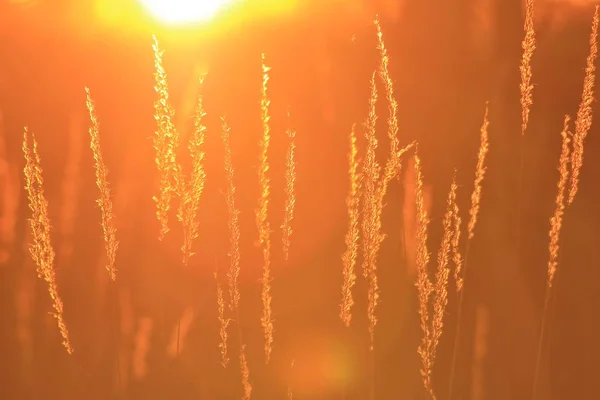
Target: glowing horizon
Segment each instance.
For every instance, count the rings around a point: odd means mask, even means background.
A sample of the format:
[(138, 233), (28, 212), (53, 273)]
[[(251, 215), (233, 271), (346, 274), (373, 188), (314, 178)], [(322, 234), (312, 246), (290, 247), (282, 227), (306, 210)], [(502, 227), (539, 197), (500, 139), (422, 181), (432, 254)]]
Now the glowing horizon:
[(142, 6), (155, 18), (169, 24), (186, 24), (207, 22), (216, 16), (221, 10), (235, 2), (237, 0), (139, 0)]

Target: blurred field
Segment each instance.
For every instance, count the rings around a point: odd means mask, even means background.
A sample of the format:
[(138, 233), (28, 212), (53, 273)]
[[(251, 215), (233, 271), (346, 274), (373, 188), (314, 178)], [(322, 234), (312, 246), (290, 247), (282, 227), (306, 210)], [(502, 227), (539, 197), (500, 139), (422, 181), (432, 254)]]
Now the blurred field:
[[(535, 1), (536, 48), (532, 61), (533, 103), (524, 142), (521, 135), (520, 74), (525, 8), (518, 0), (462, 0), (448, 5), (432, 1), (296, 1), (276, 9), (249, 3), (245, 11), (231, 10), (206, 26), (182, 28), (159, 25), (132, 5), (105, 9), (122, 11), (102, 14), (93, 2), (35, 1), (30, 5), (0, 1), (0, 399), (143, 399), (242, 398), (238, 333), (242, 332), (253, 398), (336, 399), (426, 398), (421, 375), (419, 309), (414, 250), (416, 227), (414, 149), (405, 154), (399, 179), (391, 179), (382, 214), (383, 241), (376, 266), (380, 292), (373, 352), (369, 352), (368, 287), (358, 261), (352, 322), (347, 329), (339, 317), (348, 213), (350, 131), (356, 123), (358, 159), (362, 164), (367, 146), (363, 125), (369, 112), (370, 78), (380, 62), (374, 16), (379, 13), (398, 107), (398, 135), (400, 148), (417, 141), (424, 182), (424, 205), (429, 214), (430, 274), (435, 271), (448, 192), (456, 168), (457, 202), (463, 221), (463, 249), (485, 106), (489, 100), (489, 151), (476, 233), (470, 245), (453, 399), (531, 399), (546, 286), (550, 222), (555, 206), (564, 114), (575, 120), (582, 93), (594, 1)], [(558, 268), (550, 298), (538, 399), (594, 399), (600, 391), (595, 375), (600, 354), (596, 303), (600, 300), (598, 199), (598, 109), (594, 100), (592, 127), (587, 137), (579, 193), (564, 215)], [(156, 130), (153, 32), (160, 43), (181, 143), (178, 158), (188, 174), (192, 167), (187, 144), (192, 135), (199, 75), (207, 73), (202, 89), (206, 128), (204, 166), (206, 180), (198, 210), (199, 231), (188, 266), (182, 264), (183, 231), (172, 209), (169, 232), (161, 242), (154, 200), (159, 183), (152, 138)], [(69, 356), (61, 345), (45, 283), (37, 277), (27, 246), (31, 239), (22, 147), (24, 125), (36, 134), (48, 203), (57, 282), (74, 352)], [(270, 67), (268, 89), (271, 140), (268, 155), (271, 190), (269, 209), (274, 340), (270, 363), (265, 365), (261, 281), (263, 262), (255, 215), (259, 197), (259, 145), (264, 132), (261, 120), (262, 53)], [(225, 154), (221, 132), (223, 115), (229, 126), (240, 235), (239, 316), (231, 314), (227, 369), (222, 366), (216, 270), (227, 302), (230, 241)], [(117, 280), (111, 285), (105, 252), (84, 88), (89, 86), (98, 117), (101, 148), (107, 168), (119, 245), (116, 255)], [(431, 381), (438, 399), (447, 399), (457, 319), (457, 296), (452, 282)], [(295, 130), (296, 200), (287, 262), (282, 247), (282, 226), (286, 204), (286, 156), (289, 144), (288, 129)], [(377, 158), (383, 166), (389, 154), (385, 89), (378, 80)]]

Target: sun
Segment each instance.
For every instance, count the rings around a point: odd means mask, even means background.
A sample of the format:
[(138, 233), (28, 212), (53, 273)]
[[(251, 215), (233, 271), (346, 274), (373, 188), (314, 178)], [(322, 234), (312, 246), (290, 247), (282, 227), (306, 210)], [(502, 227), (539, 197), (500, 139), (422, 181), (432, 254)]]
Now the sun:
[(149, 13), (158, 19), (171, 24), (185, 24), (205, 22), (213, 18), (220, 10), (234, 2), (236, 0), (139, 0), (143, 7), (147, 9)]

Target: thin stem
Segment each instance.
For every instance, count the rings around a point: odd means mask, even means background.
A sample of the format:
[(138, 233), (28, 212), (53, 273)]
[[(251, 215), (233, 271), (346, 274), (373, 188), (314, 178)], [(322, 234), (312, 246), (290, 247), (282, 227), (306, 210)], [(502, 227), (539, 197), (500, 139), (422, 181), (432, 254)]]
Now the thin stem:
[(544, 341), (547, 322), (547, 317), (550, 300), (551, 291), (548, 286), (546, 289), (541, 326), (536, 359), (535, 370), (533, 384), (533, 390), (532, 399), (534, 400), (537, 398), (538, 394), (539, 379), (540, 373), (542, 356), (543, 352), (543, 345)]
[(370, 383), (369, 392), (369, 400), (375, 400), (375, 355), (374, 353), (375, 351), (373, 346), (369, 351), (369, 359), (368, 363), (369, 373), (369, 379)]
[(118, 384), (117, 391), (120, 391), (124, 389), (121, 374), (119, 350), (118, 319), (118, 290), (116, 281), (111, 281), (112, 301), (112, 330), (114, 346), (115, 356), (115, 366), (117, 370), (117, 382)]
[(180, 341), (181, 323), (181, 317), (178, 318), (177, 331), (176, 352), (176, 356), (178, 359), (180, 352)]
[(458, 293), (458, 297), (457, 320), (453, 348), (449, 382), (448, 400), (452, 398), (454, 386), (456, 367), (459, 349), (460, 347), (461, 322), (462, 318), (464, 299), (464, 291), (466, 287), (466, 281), (471, 243), (471, 239), (468, 239), (467, 241), (463, 266), (463, 281), (462, 290)]

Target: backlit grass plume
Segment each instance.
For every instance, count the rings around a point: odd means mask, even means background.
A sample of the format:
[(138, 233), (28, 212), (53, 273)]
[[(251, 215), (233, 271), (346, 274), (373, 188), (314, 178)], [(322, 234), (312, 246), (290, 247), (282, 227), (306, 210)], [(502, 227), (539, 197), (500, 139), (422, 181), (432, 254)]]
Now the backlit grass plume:
[[(435, 363), (438, 345), (443, 332), (444, 322), (448, 300), (448, 286), (450, 271), (449, 265), (455, 232), (456, 213), (458, 209), (456, 200), (457, 194), (456, 173), (454, 175), (448, 195), (446, 211), (443, 218), (443, 235), (437, 258), (437, 266), (434, 284), (430, 280), (428, 270), (429, 254), (427, 250), (427, 229), (428, 219), (424, 209), (422, 189), (423, 185), (422, 171), (418, 154), (415, 157), (415, 170), (417, 174), (417, 183), (416, 194), (418, 229), (417, 238), (418, 242), (417, 257), (417, 284), (419, 303), (419, 311), (423, 336), (418, 352), (421, 358), (422, 366), (421, 373), (425, 389), (430, 399), (436, 399), (436, 395), (433, 389), (432, 378), (432, 371)], [(430, 307), (430, 297), (433, 292), (433, 315), (429, 315)]]
[(398, 130), (398, 105), (394, 95), (393, 82), (389, 73), (389, 56), (383, 39), (383, 35), (378, 17), (374, 20), (377, 31), (378, 44), (377, 46), (380, 53), (380, 60), (378, 68), (378, 74), (383, 83), (385, 95), (388, 105), (389, 116), (387, 122), (388, 127), (387, 132), (388, 138), (390, 142), (390, 155), (386, 163), (384, 173), (379, 190), (379, 197), (383, 200), (387, 192), (387, 188), (390, 181), (396, 177), (400, 171), (402, 156), (402, 151), (399, 147)]
[(261, 321), (264, 332), (265, 346), (265, 358), (267, 364), (269, 362), (272, 349), (273, 337), (273, 325), (271, 305), (271, 280), (270, 259), (271, 255), (270, 226), (268, 219), (268, 209), (270, 197), (270, 180), (268, 176), (269, 167), (268, 158), (268, 152), (270, 141), (269, 106), (270, 102), (268, 97), (267, 88), (269, 77), (268, 71), (271, 69), (266, 65), (264, 53), (262, 56), (262, 76), (261, 101), (261, 118), (263, 130), (263, 134), (260, 141), (259, 150), (260, 154), (259, 159), (259, 167), (258, 171), (259, 179), (259, 204), (256, 210), (256, 220), (259, 236), (259, 241), (263, 255), (263, 271), (261, 280), (262, 286), (262, 299), (263, 307)]
[[(460, 216), (460, 212), (455, 195), (452, 204), (452, 213), (453, 219), (451, 248), (452, 254), (452, 259), (454, 266), (454, 276), (457, 292), (462, 291), (463, 281), (462, 274), (463, 258), (460, 252), (460, 241), (462, 220)], [(453, 186), (456, 186), (456, 172), (454, 173)], [(456, 191), (457, 187), (452, 190)]]
[(364, 178), (363, 205), (362, 211), (363, 217), (362, 226), (363, 248), (363, 274), (368, 282), (368, 307), (367, 314), (369, 321), (370, 349), (373, 350), (374, 344), (374, 330), (377, 322), (375, 312), (378, 300), (379, 292), (376, 272), (377, 252), (378, 245), (383, 239), (377, 216), (377, 184), (379, 179), (381, 168), (376, 159), (377, 140), (376, 135), (376, 126), (377, 116), (376, 112), (377, 92), (375, 81), (375, 74), (373, 74), (370, 81), (369, 113), (366, 124), (365, 135), (367, 142), (362, 174)]
[(235, 199), (234, 170), (232, 160), (232, 154), (230, 142), (230, 129), (225, 120), (226, 119), (222, 119), (222, 139), (225, 149), (225, 170), (227, 177), (227, 190), (225, 196), (228, 209), (228, 225), (230, 237), (229, 250), (228, 254), (230, 262), (228, 277), (230, 300), (230, 309), (237, 313), (240, 298), (240, 294), (238, 286), (238, 280), (240, 272), (240, 249), (239, 244), (240, 238), (239, 215), (239, 210), (236, 208)]
[(567, 114), (564, 121), (563, 131), (561, 132), (562, 144), (559, 165), (559, 173), (560, 175), (557, 187), (556, 206), (554, 214), (551, 220), (551, 227), (549, 237), (550, 241), (549, 248), (548, 277), (547, 286), (551, 289), (558, 264), (559, 246), (559, 241), (562, 225), (562, 221), (565, 209), (565, 199), (569, 175), (569, 163), (571, 135), (569, 131), (570, 118)]
[[(387, 170), (388, 163), (382, 175), (382, 169), (376, 158), (376, 151), (378, 143), (376, 136), (376, 124), (377, 120), (376, 107), (378, 96), (374, 73), (371, 78), (370, 83), (369, 111), (366, 124), (365, 136), (367, 141), (362, 173), (363, 185), (363, 205), (362, 210), (363, 218), (362, 227), (363, 249), (364, 253), (362, 269), (364, 275), (368, 282), (368, 305), (367, 314), (369, 322), (370, 346), (372, 351), (374, 346), (374, 332), (377, 321), (376, 310), (378, 304), (379, 294), (377, 271), (377, 263), (380, 248), (385, 236), (382, 232), (382, 214), (388, 179)], [(399, 164), (405, 152), (415, 146), (414, 142), (390, 156), (390, 160), (397, 157)]]
[(425, 386), (432, 400), (436, 398), (431, 380), (431, 371), (435, 362), (438, 345), (443, 332), (444, 322), (444, 318), (448, 301), (448, 284), (450, 271), (449, 264), (454, 230), (453, 225), (455, 218), (457, 187), (455, 176), (452, 182), (447, 201), (447, 208), (443, 220), (443, 234), (441, 243), (437, 258), (437, 268), (435, 276), (433, 307), (433, 317), (431, 323), (430, 337), (427, 340), (427, 353), (429, 370), (424, 377), (426, 382)]
[(458, 297), (456, 330), (451, 362), (449, 384), (449, 391), (448, 398), (452, 397), (457, 360), (460, 342), (460, 331), (464, 297), (463, 286), (468, 264), (471, 242), (474, 237), (477, 220), (479, 214), (482, 191), (482, 186), (486, 171), (486, 157), (489, 150), (489, 137), (488, 133), (489, 123), (489, 103), (486, 103), (484, 115), (484, 120), (480, 130), (480, 144), (475, 172), (474, 187), (471, 196), (471, 206), (469, 210), (469, 219), (467, 229), (467, 237), (464, 261), (459, 251), (460, 239), (461, 219), (459, 215), (458, 207), (455, 202), (455, 208), (454, 235), (452, 246), (453, 261), (455, 265), (454, 276)]
[(598, 36), (599, 14), (599, 6), (596, 6), (593, 19), (592, 30), (589, 41), (590, 45), (590, 51), (587, 59), (587, 63), (582, 95), (582, 100), (579, 106), (575, 123), (575, 133), (573, 143), (573, 151), (571, 157), (572, 170), (570, 186), (568, 196), (568, 204), (573, 203), (578, 190), (580, 170), (583, 164), (584, 142), (592, 123), (592, 104), (594, 100), (595, 70), (595, 65), (598, 54)]
[[(238, 282), (240, 271), (240, 248), (239, 243), (240, 239), (239, 212), (235, 205), (234, 167), (233, 167), (231, 146), (230, 141), (230, 129), (224, 117), (222, 120), (222, 126), (221, 137), (225, 148), (224, 163), (227, 180), (227, 190), (225, 194), (226, 202), (228, 209), (228, 225), (230, 236), (229, 250), (228, 254), (230, 266), (229, 264), (228, 278), (230, 299), (230, 309), (236, 319), (240, 353), (239, 356), (241, 378), (244, 394), (242, 399), (250, 399), (251, 395), (252, 387), (249, 381), (249, 369), (247, 363), (245, 352), (245, 345), (243, 339), (240, 319), (239, 304), (241, 296), (239, 291)], [(224, 313), (224, 310), (220, 310), (219, 313)], [(222, 299), (222, 291), (220, 296)]]
[(480, 132), (480, 146), (478, 154), (478, 158), (475, 175), (474, 188), (471, 197), (471, 207), (469, 211), (470, 218), (468, 224), (468, 241), (473, 238), (479, 212), (482, 193), (482, 184), (485, 176), (486, 168), (486, 157), (489, 150), (489, 136), (488, 132), (489, 124), (489, 106), (486, 104), (484, 119)]
[(533, 102), (533, 84), (531, 83), (532, 73), (531, 62), (536, 46), (536, 42), (534, 26), (534, 0), (526, 0), (525, 9), (525, 19), (524, 26), (525, 36), (522, 42), (523, 53), (520, 68), (521, 81), (520, 85), (521, 101), (522, 114), (521, 133), (523, 136), (525, 134), (529, 120), (530, 108)]
[(217, 272), (215, 272), (214, 276), (216, 284), (217, 301), (217, 305), (218, 317), (220, 329), (219, 328), (220, 340), (219, 347), (221, 355), (221, 363), (224, 368), (226, 367), (229, 361), (228, 354), (228, 327), (231, 320), (225, 316), (226, 307), (225, 304), (224, 294), (218, 278)]
[(289, 141), (286, 157), (286, 169), (285, 173), (286, 185), (285, 191), (286, 195), (285, 202), (285, 212), (282, 227), (282, 233), (283, 251), (284, 259), (287, 261), (289, 257), (290, 239), (292, 232), (291, 224), (294, 217), (296, 196), (295, 192), (296, 174), (295, 147), (296, 149), (295, 138), (296, 133), (294, 129), (289, 128), (285, 131)]
[(179, 138), (173, 122), (174, 110), (169, 101), (167, 75), (163, 65), (163, 57), (164, 51), (159, 48), (157, 37), (153, 36), (154, 66), (155, 90), (158, 98), (154, 101), (155, 118), (157, 125), (154, 137), (155, 161), (159, 174), (159, 194), (153, 198), (157, 206), (156, 214), (160, 225), (159, 239), (162, 240), (169, 230), (168, 223), (168, 213), (170, 209), (173, 195), (180, 189), (180, 171), (176, 160), (176, 156)]
[(421, 376), (427, 393), (432, 393), (432, 384), (431, 380), (433, 361), (430, 354), (430, 343), (431, 333), (429, 307), (429, 300), (434, 289), (428, 273), (428, 267), (430, 255), (427, 248), (427, 232), (429, 221), (424, 202), (423, 186), (424, 184), (420, 158), (417, 151), (414, 156), (414, 165), (417, 181), (415, 190), (417, 214), (417, 239), (416, 250), (417, 288), (419, 304), (420, 325), (423, 332), (423, 336), (418, 351), (421, 361)]
[(353, 124), (350, 136), (349, 170), (350, 186), (349, 192), (346, 202), (348, 210), (348, 229), (345, 238), (346, 249), (342, 257), (343, 265), (343, 277), (342, 296), (340, 316), (346, 327), (350, 326), (352, 315), (352, 309), (354, 302), (352, 290), (356, 280), (356, 273), (355, 269), (357, 261), (358, 254), (360, 233), (359, 220), (360, 193), (361, 177), (358, 170), (359, 166), (357, 140), (355, 129), (357, 125)]
[(538, 383), (539, 379), (547, 319), (550, 300), (550, 296), (558, 264), (559, 252), (559, 243), (563, 218), (566, 206), (566, 200), (568, 188), (571, 134), (569, 130), (570, 121), (570, 117), (566, 115), (564, 121), (563, 129), (561, 133), (562, 142), (558, 168), (559, 172), (559, 178), (557, 186), (557, 193), (555, 203), (555, 209), (552, 218), (550, 219), (549, 242), (549, 253), (546, 290), (539, 337), (533, 384), (533, 400), (537, 398)]
[(99, 124), (94, 105), (89, 88), (86, 87), (86, 105), (89, 113), (91, 124), (89, 131), (91, 140), (90, 144), (95, 162), (96, 183), (100, 193), (100, 197), (96, 199), (101, 211), (101, 222), (104, 238), (107, 257), (107, 263), (106, 268), (112, 281), (116, 281), (116, 269), (115, 262), (118, 245), (116, 238), (116, 228), (114, 222), (114, 214), (108, 179), (108, 170), (103, 160), (100, 144), (99, 129)]
[(204, 190), (206, 175), (203, 163), (205, 154), (204, 150), (205, 134), (206, 128), (203, 120), (206, 114), (204, 110), (203, 103), (202, 87), (204, 80), (204, 75), (200, 79), (200, 93), (198, 96), (194, 118), (194, 129), (188, 147), (192, 163), (192, 169), (188, 181), (180, 174), (180, 182), (181, 189), (179, 195), (181, 199), (177, 216), (183, 226), (184, 242), (181, 249), (183, 254), (183, 263), (187, 265), (191, 256), (194, 254), (192, 250), (193, 242), (198, 236), (199, 223), (197, 217), (200, 199)]
[[(43, 278), (48, 287), (48, 291), (51, 298), (54, 310), (53, 315), (57, 322), (58, 328), (62, 337), (62, 343), (69, 354), (74, 353), (70, 342), (69, 335), (63, 316), (63, 304), (58, 292), (54, 266), (55, 254), (51, 241), (50, 230), (50, 222), (48, 214), (48, 204), (44, 194), (41, 163), (37, 148), (37, 144), (34, 134), (30, 134), (25, 127), (22, 147), (26, 164), (24, 169), (25, 181), (25, 186), (28, 196), (29, 204), (32, 214), (29, 220), (32, 242), (29, 246), (30, 253), (37, 266), (38, 277)], [(29, 143), (29, 135), (32, 142), (31, 149)]]
[(245, 349), (245, 345), (242, 345), (240, 351), (240, 366), (242, 379), (243, 389), (243, 400), (251, 400), (252, 387), (249, 379), (250, 375), (247, 361)]
[(380, 248), (385, 236), (382, 232), (382, 225), (381, 221), (384, 201), (390, 181), (397, 176), (400, 170), (403, 154), (415, 145), (412, 143), (403, 149), (399, 149), (397, 111), (398, 107), (394, 95), (392, 81), (389, 74), (389, 57), (384, 43), (381, 28), (377, 18), (375, 22), (378, 39), (378, 48), (380, 52), (380, 63), (376, 72), (383, 82), (385, 96), (388, 103), (389, 115), (387, 122), (388, 127), (387, 134), (390, 144), (390, 154), (383, 168), (378, 163), (375, 152), (377, 147), (376, 128), (377, 114), (376, 116), (377, 91), (374, 72), (370, 82), (369, 113), (366, 125), (366, 132), (367, 146), (362, 174), (364, 181), (363, 204), (363, 246), (364, 250), (363, 273), (368, 282), (368, 307), (367, 314), (369, 322), (370, 344), (371, 351), (374, 346), (374, 332), (377, 321), (376, 312), (379, 296), (379, 291), (377, 273), (377, 263)]

